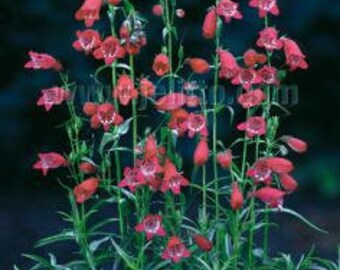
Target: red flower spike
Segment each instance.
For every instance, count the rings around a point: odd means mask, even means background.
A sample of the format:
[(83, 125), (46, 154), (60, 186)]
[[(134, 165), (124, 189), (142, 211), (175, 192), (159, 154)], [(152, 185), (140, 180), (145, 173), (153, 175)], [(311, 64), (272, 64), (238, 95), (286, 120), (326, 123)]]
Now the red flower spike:
[(68, 163), (63, 156), (57, 153), (51, 152), (49, 153), (42, 153), (38, 154), (39, 159), (40, 160), (33, 165), (33, 169), (40, 170), (42, 170), (43, 176), (46, 176), (49, 170), (52, 169), (56, 169), (63, 166), (67, 166), (69, 164)]
[(140, 80), (140, 84), (139, 86), (141, 95), (145, 97), (152, 97), (155, 93), (156, 89), (153, 83), (147, 79), (145, 78), (144, 78)]
[(170, 260), (174, 262), (174, 263), (178, 263), (182, 258), (187, 258), (191, 256), (191, 253), (185, 246), (182, 242), (180, 238), (176, 236), (172, 236), (169, 240), (166, 248), (161, 255), (164, 260)]
[(202, 166), (208, 161), (209, 157), (209, 149), (208, 144), (205, 138), (202, 138), (199, 142), (194, 153), (194, 164), (197, 166)]
[(207, 238), (201, 235), (196, 234), (196, 235), (193, 236), (193, 239), (195, 243), (202, 251), (206, 252), (210, 252), (212, 250), (213, 246), (212, 242)]
[(306, 142), (300, 139), (290, 136), (284, 136), (280, 139), (283, 141), (294, 151), (298, 153), (303, 153), (307, 151), (308, 150), (308, 146)]
[(230, 23), (232, 18), (237, 19), (242, 19), (242, 15), (238, 10), (238, 8), (239, 4), (234, 2), (230, 0), (221, 0), (218, 4), (216, 10), (217, 15), (224, 17), (225, 23)]
[(162, 217), (158, 215), (147, 215), (142, 221), (142, 222), (138, 224), (134, 229), (138, 232), (145, 232), (148, 241), (152, 240), (155, 235), (162, 236), (163, 238), (166, 234), (166, 232), (162, 226)]
[(269, 13), (270, 13), (273, 15), (278, 16), (279, 14), (280, 13), (276, 2), (278, 0), (250, 0), (249, 5), (251, 7), (258, 8), (259, 10), (259, 15), (262, 19), (263, 18)]
[(200, 97), (199, 97), (195, 95), (189, 95), (191, 96), (187, 96), (187, 100), (186, 105), (187, 106), (190, 108), (194, 108), (199, 106), (201, 102), (201, 101)]
[(247, 132), (246, 133), (247, 137), (252, 138), (255, 136), (260, 136), (265, 134), (266, 132), (267, 126), (266, 122), (264, 118), (259, 116), (255, 116), (247, 119), (247, 121), (238, 125), (237, 128), (238, 130)]
[(106, 65), (110, 65), (114, 63), (116, 59), (120, 58), (124, 58), (125, 54), (125, 52), (124, 48), (120, 46), (120, 43), (118, 39), (112, 36), (108, 37), (102, 42), (100, 47), (96, 49), (93, 53), (94, 58), (99, 60), (103, 58)]
[(218, 51), (219, 59), (220, 57), (221, 67), (219, 73), (219, 77), (222, 78), (224, 78), (228, 80), (233, 78), (239, 73), (240, 69), (239, 64), (238, 66), (236, 58), (232, 55), (232, 54), (227, 51), (220, 49)]
[(256, 43), (257, 46), (261, 48), (264, 48), (269, 51), (277, 50), (281, 50), (283, 45), (281, 40), (279, 39), (278, 38), (278, 31), (273, 27), (266, 27), (265, 29), (260, 32), (259, 33), (259, 38)]
[(231, 150), (226, 150), (226, 151), (218, 153), (216, 157), (217, 162), (221, 167), (225, 169), (230, 167), (232, 162), (232, 154)]
[(260, 105), (266, 98), (266, 96), (261, 89), (256, 89), (240, 95), (238, 98), (238, 103), (242, 105), (242, 107), (246, 109)]
[(164, 54), (159, 54), (155, 57), (153, 65), (153, 70), (156, 74), (157, 76), (161, 77), (168, 73), (170, 70), (170, 64), (168, 56)]
[(88, 116), (92, 116), (96, 114), (97, 113), (98, 105), (92, 102), (86, 102), (83, 107), (83, 112)]
[(102, 4), (102, 0), (85, 0), (83, 4), (80, 9), (76, 12), (75, 17), (76, 20), (80, 21), (84, 20), (85, 22), (86, 27), (92, 27), (95, 21), (100, 19), (100, 12)]
[(154, 5), (152, 9), (152, 11), (153, 15), (158, 16), (162, 16), (163, 14), (163, 6), (159, 4), (155, 5)]
[(207, 121), (206, 120), (204, 116), (204, 115), (192, 113), (190, 113), (188, 117), (187, 123), (188, 135), (189, 138), (193, 138), (196, 134), (199, 134), (204, 137), (208, 137)]
[(41, 92), (42, 94), (37, 103), (38, 106), (44, 106), (46, 111), (50, 111), (51, 108), (55, 105), (60, 105), (70, 97), (70, 93), (62, 88), (56, 87), (52, 87), (54, 88), (47, 89), (43, 89)]
[(97, 169), (96, 167), (93, 163), (89, 162), (84, 162), (79, 165), (79, 169), (82, 173), (86, 174), (90, 174), (95, 173)]
[(210, 71), (210, 67), (209, 63), (205, 60), (200, 58), (188, 58), (186, 61), (186, 63), (188, 63), (193, 71), (194, 72), (198, 74), (204, 74), (209, 72)]
[(138, 98), (138, 92), (135, 88), (133, 82), (128, 75), (124, 74), (122, 75), (121, 75), (119, 79), (116, 87), (113, 91), (113, 98), (117, 99), (118, 98), (120, 104), (124, 106), (127, 106), (130, 102), (132, 100)]
[(76, 198), (77, 203), (81, 204), (85, 202), (87, 200), (97, 191), (99, 184), (99, 179), (95, 178), (89, 178), (74, 188), (74, 194)]
[(254, 69), (250, 68), (248, 69), (241, 69), (239, 73), (235, 76), (231, 82), (232, 84), (237, 85), (242, 85), (243, 88), (248, 91), (254, 84), (260, 84), (262, 81), (261, 77), (258, 74)]
[(174, 164), (168, 159), (166, 159), (164, 166), (164, 178), (162, 183), (161, 190), (164, 193), (169, 190), (171, 190), (175, 195), (180, 194), (181, 190), (181, 186), (187, 186), (189, 185), (189, 181), (180, 174), (177, 170)]
[(178, 109), (182, 107), (186, 104), (187, 100), (187, 96), (185, 94), (181, 93), (173, 93), (166, 95), (157, 100), (155, 104), (158, 110), (165, 111), (172, 111)]
[(215, 7), (212, 7), (208, 12), (205, 17), (202, 30), (203, 37), (207, 39), (213, 39), (215, 36), (217, 28), (217, 19), (218, 19)]
[(182, 18), (181, 19), (185, 17), (185, 11), (182, 9), (177, 9), (176, 11), (176, 15), (178, 18)]
[(73, 48), (78, 51), (83, 51), (87, 54), (91, 53), (93, 50), (100, 46), (101, 42), (101, 38), (99, 33), (96, 31), (89, 29), (87, 30), (82, 31), (78, 31), (77, 30), (76, 35), (78, 39), (73, 43)]
[(243, 206), (243, 196), (241, 191), (237, 183), (235, 182), (232, 184), (232, 188), (230, 201), (230, 205), (233, 210), (238, 210), (242, 208)]
[(267, 66), (263, 66), (259, 71), (258, 69), (258, 74), (261, 78), (263, 82), (264, 83), (270, 85), (279, 85), (279, 82), (277, 73), (277, 69), (273, 67)]
[(293, 192), (298, 188), (298, 184), (295, 179), (288, 174), (280, 174), (279, 176), (280, 182), (282, 186), (286, 191)]
[(285, 173), (289, 173), (294, 170), (294, 166), (291, 161), (288, 160), (284, 158), (276, 157), (267, 157), (269, 158), (265, 158), (266, 165), (273, 171), (276, 173), (280, 174)]
[(141, 171), (137, 168), (133, 168), (127, 167), (124, 170), (124, 177), (118, 185), (118, 187), (123, 188), (128, 187), (130, 191), (130, 192), (134, 193), (135, 192), (137, 187), (141, 186), (146, 184), (146, 183)]
[(38, 53), (31, 51), (29, 51), (29, 53), (30, 61), (27, 62), (24, 67), (27, 69), (42, 70), (47, 70), (52, 69), (56, 71), (61, 71), (63, 68), (60, 62), (58, 61), (53, 57), (47, 54), (43, 53)]
[(250, 196), (253, 196), (259, 199), (270, 206), (272, 208), (282, 208), (283, 203), (283, 199), (286, 194), (286, 192), (274, 188), (268, 187), (264, 187), (250, 194)]
[(95, 115), (92, 116), (91, 121), (91, 127), (95, 129), (97, 129), (101, 127), (99, 126), (103, 126), (104, 130), (108, 131), (112, 125), (120, 125), (123, 121), (123, 119), (121, 115), (119, 115), (115, 108), (112, 104), (108, 103), (103, 103), (105, 104), (98, 105), (98, 107)]
[(244, 61), (245, 65), (249, 67), (253, 67), (257, 65), (258, 64), (263, 64), (267, 62), (267, 58), (266, 55), (257, 53), (255, 50), (251, 49), (247, 51), (246, 51), (243, 56)]
[(296, 43), (296, 42), (290, 39), (286, 38), (280, 38), (283, 42), (283, 46), (287, 65), (290, 67), (290, 71), (293, 71), (299, 68), (302, 69), (306, 69), (309, 67), (307, 62), (305, 60), (306, 56), (302, 53), (299, 47)]

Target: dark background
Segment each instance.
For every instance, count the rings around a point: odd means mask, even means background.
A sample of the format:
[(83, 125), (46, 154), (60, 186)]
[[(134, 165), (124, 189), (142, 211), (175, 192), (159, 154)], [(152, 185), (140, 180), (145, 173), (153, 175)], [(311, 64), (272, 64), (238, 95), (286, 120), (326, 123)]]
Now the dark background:
[[(36, 73), (24, 70), (23, 66), (27, 59), (27, 51), (31, 49), (52, 54), (61, 59), (65, 67), (70, 70), (74, 79), (85, 82), (96, 63), (73, 50), (71, 46), (76, 29), (83, 29), (83, 24), (73, 20), (73, 14), (83, 1), (41, 0), (19, 1), (1, 0), (0, 5), (0, 175), (0, 269), (9, 270), (15, 261), (25, 268), (25, 261), (20, 257), (21, 253), (38, 252), (31, 247), (40, 238), (60, 229), (61, 223), (55, 211), (66, 209), (65, 199), (55, 180), (57, 173), (43, 179), (39, 173), (31, 170), (38, 152), (52, 150), (65, 149), (66, 140), (63, 130), (57, 127), (67, 113), (60, 107), (48, 114), (34, 105), (41, 89), (57, 84), (57, 76), (52, 72)], [(340, 168), (340, 127), (339, 122), (340, 92), (340, 2), (336, 0), (277, 0), (282, 11), (282, 16), (275, 19), (275, 23), (280, 31), (298, 41), (308, 57), (311, 69), (290, 75), (289, 81), (299, 84), (299, 104), (290, 108), (293, 114), (284, 121), (286, 133), (295, 135), (308, 141), (310, 145), (309, 153), (300, 157), (292, 156), (297, 165), (295, 176), (300, 184), (300, 191), (287, 199), (287, 206), (295, 209), (315, 223), (331, 233), (325, 235), (315, 232), (291, 217), (282, 215), (274, 218), (281, 224), (280, 228), (272, 231), (273, 249), (296, 254), (306, 252), (314, 243), (317, 248), (317, 254), (335, 260), (337, 253), (336, 245), (340, 244), (340, 184), (339, 180)], [(187, 12), (187, 16), (182, 23), (185, 47), (190, 48), (191, 55), (208, 57), (213, 49), (210, 43), (201, 39), (201, 26), (205, 10), (215, 1), (178, 0)], [(241, 53), (253, 44), (262, 25), (255, 10), (246, 7), (246, 1), (240, 1), (245, 19), (240, 23), (232, 23), (224, 35), (225, 41), (235, 53)], [(137, 68), (147, 74), (154, 55), (159, 52), (161, 43), (161, 27), (158, 18), (153, 18), (150, 13), (151, 7), (156, 1), (142, 1), (133, 1), (136, 6), (149, 20), (147, 33), (149, 44), (137, 60)], [(98, 22), (95, 27), (105, 33), (104, 24)]]

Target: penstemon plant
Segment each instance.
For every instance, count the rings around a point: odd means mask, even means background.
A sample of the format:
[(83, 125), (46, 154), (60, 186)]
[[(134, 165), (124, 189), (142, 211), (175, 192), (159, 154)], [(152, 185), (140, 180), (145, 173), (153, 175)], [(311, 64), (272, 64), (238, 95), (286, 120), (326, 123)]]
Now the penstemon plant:
[[(176, 0), (160, 0), (151, 11), (163, 25), (162, 46), (154, 59), (151, 76), (142, 76), (135, 68), (135, 60), (147, 44), (146, 28), (147, 22), (129, 0), (85, 0), (75, 15), (76, 21), (84, 21), (86, 29), (77, 31), (73, 46), (75, 50), (95, 59), (102, 64), (90, 75), (95, 87), (80, 88), (58, 60), (47, 54), (29, 52), (30, 60), (24, 67), (28, 69), (57, 71), (60, 78), (59, 86), (43, 90), (37, 104), (53, 115), (53, 106), (65, 104), (69, 112), (69, 118), (64, 124), (70, 143), (70, 153), (54, 152), (40, 153), (33, 167), (46, 175), (52, 170), (63, 167), (69, 172), (59, 183), (65, 189), (70, 205), (70, 212), (59, 212), (68, 225), (57, 233), (38, 242), (37, 247), (72, 241), (77, 247), (71, 262), (50, 253), (48, 259), (29, 254), (23, 255), (34, 262), (32, 269), (86, 270), (113, 269), (151, 270), (166, 269), (199, 269), (216, 270), (239, 269), (338, 269), (334, 263), (314, 257), (311, 251), (295, 265), (289, 254), (270, 256), (270, 213), (286, 213), (294, 216), (318, 231), (323, 231), (296, 212), (283, 206), (283, 201), (299, 187), (292, 175), (293, 163), (285, 157), (289, 151), (303, 153), (307, 151), (307, 143), (290, 135), (278, 135), (280, 120), (289, 113), (280, 103), (279, 96), (285, 93), (284, 81), (289, 72), (309, 68), (305, 57), (295, 41), (287, 36), (281, 36), (270, 20), (280, 14), (276, 0), (250, 0), (249, 7), (256, 9), (263, 25), (256, 42), (257, 50), (250, 49), (240, 56), (234, 56), (230, 48), (226, 48), (222, 41), (230, 23), (241, 23), (242, 15), (239, 4), (229, 0), (216, 0), (208, 10), (203, 22), (202, 36), (215, 46), (209, 60), (184, 55), (190, 55), (180, 43), (178, 21), (185, 17), (185, 11), (178, 6)], [(223, 115), (229, 113), (234, 124), (234, 108), (225, 102), (225, 97), (234, 95), (236, 90), (241, 122), (235, 124), (239, 137), (231, 142), (219, 136), (218, 131)], [(191, 166), (183, 166), (182, 151), (178, 145), (181, 140), (195, 145)], [(95, 22), (101, 19), (106, 22), (109, 30), (103, 34), (94, 29)], [(146, 116), (150, 119), (146, 128), (138, 122)], [(213, 85), (201, 84), (202, 79), (212, 78)], [(234, 89), (221, 89), (222, 84)], [(191, 153), (188, 146), (183, 150)]]

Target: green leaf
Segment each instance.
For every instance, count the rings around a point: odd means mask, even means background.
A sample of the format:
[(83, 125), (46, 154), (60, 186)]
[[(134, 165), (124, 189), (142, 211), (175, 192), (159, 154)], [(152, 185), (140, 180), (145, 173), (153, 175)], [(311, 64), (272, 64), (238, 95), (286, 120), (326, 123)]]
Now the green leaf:
[(89, 246), (89, 248), (91, 252), (95, 252), (100, 246), (101, 245), (106, 242), (110, 240), (110, 238), (108, 237), (104, 237), (104, 238), (94, 241), (91, 242)]
[(124, 5), (126, 13), (130, 14), (130, 13), (134, 11), (134, 7), (132, 3), (128, 0), (124, 0)]
[(73, 231), (71, 230), (64, 230), (59, 234), (41, 239), (42, 240), (39, 240), (35, 246), (36, 248), (56, 243), (57, 242), (70, 241), (75, 240), (75, 235)]
[(130, 267), (132, 269), (138, 270), (133, 262), (133, 261), (132, 257), (127, 254), (112, 238), (111, 241), (111, 242), (117, 252), (122, 259), (124, 260), (128, 267)]

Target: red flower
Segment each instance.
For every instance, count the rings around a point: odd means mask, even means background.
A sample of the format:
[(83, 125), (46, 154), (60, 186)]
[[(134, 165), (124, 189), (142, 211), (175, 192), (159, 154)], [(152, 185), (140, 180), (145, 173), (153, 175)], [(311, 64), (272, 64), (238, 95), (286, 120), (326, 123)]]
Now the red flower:
[(121, 0), (107, 0), (108, 3), (113, 5), (117, 5), (120, 4)]
[(264, 17), (269, 13), (271, 13), (273, 15), (279, 15), (279, 10), (277, 5), (276, 0), (250, 0), (249, 6), (260, 9), (259, 10), (259, 15), (262, 19)]
[(259, 71), (258, 69), (258, 74), (261, 78), (264, 83), (270, 85), (279, 85), (279, 82), (277, 74), (277, 69), (273, 67), (267, 66), (263, 66)]
[(238, 103), (242, 105), (242, 107), (246, 109), (249, 108), (260, 105), (266, 98), (266, 96), (261, 89), (256, 89), (243, 94), (238, 97)]
[(283, 199), (286, 194), (286, 192), (274, 188), (268, 187), (264, 187), (260, 189), (250, 194), (250, 195), (255, 197), (259, 199), (270, 206), (272, 208), (282, 208), (283, 203)]
[(217, 16), (215, 7), (212, 7), (208, 12), (205, 17), (202, 30), (203, 36), (204, 38), (209, 39), (213, 39), (215, 36), (217, 28)]
[(154, 95), (156, 90), (154, 84), (152, 82), (145, 78), (144, 78), (140, 80), (140, 93), (145, 97), (150, 97)]
[(187, 106), (190, 108), (194, 108), (199, 106), (201, 101), (200, 99), (201, 98), (195, 95), (189, 95), (191, 96), (187, 96), (187, 100), (186, 105)]
[(232, 189), (230, 201), (231, 208), (234, 210), (238, 210), (242, 208), (243, 204), (243, 196), (241, 191), (237, 183), (235, 181), (232, 185)]
[(134, 167), (135, 168), (126, 167), (124, 170), (124, 177), (118, 185), (118, 187), (124, 188), (127, 187), (129, 188), (130, 192), (134, 193), (137, 187), (145, 184), (145, 180), (140, 170), (139, 169)]
[(255, 70), (250, 68), (251, 69), (241, 69), (237, 76), (234, 77), (231, 83), (235, 85), (242, 85), (244, 89), (248, 91), (252, 86), (254, 84), (258, 84), (262, 82), (262, 80), (261, 78)]
[(307, 151), (308, 147), (307, 143), (300, 139), (290, 136), (284, 136), (280, 139), (283, 141), (294, 151), (298, 153), (303, 153)]
[(163, 168), (160, 165), (157, 157), (150, 159), (138, 160), (137, 164), (146, 182), (152, 181), (157, 178), (157, 175), (163, 172)]
[(176, 16), (179, 18), (184, 18), (185, 16), (185, 11), (182, 9), (177, 9), (176, 12)]
[(266, 164), (270, 169), (276, 173), (280, 174), (285, 173), (289, 173), (294, 170), (294, 166), (291, 161), (288, 160), (284, 158), (276, 157), (269, 157), (265, 159)]
[(204, 116), (200, 114), (190, 113), (188, 117), (187, 123), (188, 133), (189, 138), (193, 138), (195, 135), (195, 134), (199, 134), (204, 137), (206, 137), (208, 136), (208, 132), (206, 120)]
[(237, 19), (242, 19), (242, 15), (238, 10), (239, 3), (235, 3), (230, 0), (222, 0), (218, 3), (216, 11), (217, 15), (222, 16), (223, 16), (226, 23), (228, 23), (230, 22), (232, 18)]
[(197, 166), (202, 166), (208, 161), (209, 157), (209, 149), (208, 144), (205, 138), (202, 138), (199, 142), (194, 153), (194, 164)]
[(258, 136), (264, 135), (266, 132), (267, 127), (266, 122), (264, 118), (259, 116), (255, 116), (253, 117), (249, 117), (246, 122), (242, 123), (237, 126), (237, 129), (241, 131), (246, 131), (247, 137), (252, 138), (257, 135)]
[(79, 169), (82, 173), (89, 174), (95, 173), (97, 169), (95, 165), (93, 163), (89, 162), (84, 162), (79, 165)]
[(194, 72), (198, 74), (203, 74), (208, 73), (210, 69), (210, 65), (209, 64), (206, 60), (199, 58), (188, 58), (186, 61), (190, 66), (193, 71)]
[(108, 103), (104, 103), (104, 104), (99, 105), (97, 109), (95, 114), (92, 116), (91, 121), (91, 127), (95, 129), (98, 129), (102, 125), (105, 131), (108, 131), (112, 125), (120, 125), (123, 121), (123, 119), (121, 115), (119, 115), (115, 108), (112, 104)]
[(30, 61), (27, 62), (24, 67), (27, 69), (33, 69), (37, 70), (40, 69), (44, 70), (53, 69), (56, 71), (61, 71), (63, 68), (59, 61), (58, 61), (53, 57), (47, 54), (42, 53), (38, 53), (31, 51), (29, 51)]
[(180, 137), (184, 135), (187, 130), (187, 120), (189, 116), (188, 112), (186, 110), (182, 109), (177, 109), (173, 111), (171, 111), (171, 116), (170, 120), (168, 124), (168, 127), (176, 132)]
[(262, 182), (267, 185), (269, 185), (271, 184), (272, 176), (272, 170), (270, 169), (265, 161), (265, 159), (260, 159), (254, 164), (252, 168), (249, 168), (247, 172), (247, 176), (253, 178), (256, 184)]
[(154, 5), (152, 9), (152, 11), (153, 15), (158, 16), (162, 16), (163, 14), (163, 6), (159, 4), (155, 5)]
[(168, 73), (170, 70), (170, 64), (168, 56), (164, 54), (159, 54), (155, 57), (153, 65), (153, 70), (157, 75), (157, 76), (161, 77)]
[(121, 105), (126, 106), (129, 104), (132, 99), (134, 99), (138, 98), (138, 91), (135, 89), (133, 81), (130, 79), (128, 75), (124, 74), (122, 75), (121, 75), (119, 79), (116, 87), (113, 92), (113, 98), (118, 98)]
[(147, 42), (143, 28), (142, 23), (138, 20), (134, 20), (132, 23), (131, 20), (127, 19), (123, 23), (119, 31), (121, 39), (121, 43), (124, 44), (125, 49), (128, 54), (132, 55), (136, 55), (140, 52), (141, 48), (147, 44)]
[(118, 39), (112, 36), (108, 37), (102, 42), (100, 47), (96, 49), (93, 53), (94, 58), (97, 59), (104, 59), (104, 61), (106, 65), (110, 65), (115, 62), (116, 59), (120, 58), (124, 58), (125, 54), (125, 52), (124, 48), (120, 46), (120, 43)]
[(283, 42), (284, 51), (286, 58), (286, 62), (289, 67), (290, 67), (290, 71), (293, 71), (299, 68), (302, 69), (306, 69), (308, 68), (308, 64), (305, 60), (306, 56), (302, 53), (299, 47), (296, 43), (296, 42), (290, 39), (286, 38), (280, 38)]
[(162, 217), (158, 215), (147, 215), (143, 220), (143, 221), (136, 226), (135, 229), (138, 232), (145, 232), (148, 241), (152, 239), (155, 235), (161, 236), (165, 236), (166, 234), (166, 232), (162, 226)]
[(161, 255), (164, 260), (171, 260), (175, 263), (177, 263), (183, 258), (187, 258), (191, 256), (191, 253), (185, 246), (182, 242), (180, 238), (176, 236), (174, 236), (169, 239), (169, 240), (166, 248)]
[(257, 53), (255, 50), (251, 49), (247, 51), (246, 51), (243, 56), (244, 62), (248, 67), (253, 67), (258, 64), (262, 64), (266, 63), (267, 59), (266, 55)]
[(67, 166), (69, 164), (68, 163), (63, 156), (57, 153), (51, 152), (49, 153), (42, 153), (38, 154), (39, 159), (40, 160), (33, 165), (33, 169), (40, 170), (42, 170), (43, 175), (46, 176), (49, 170), (52, 169), (56, 169), (63, 166)]
[(231, 166), (232, 160), (232, 154), (231, 150), (226, 150), (226, 151), (218, 153), (216, 157), (217, 163), (223, 168), (229, 168)]
[(166, 95), (157, 100), (157, 101), (155, 104), (158, 110), (165, 111), (172, 111), (180, 108), (185, 105), (187, 100), (187, 96), (185, 94), (181, 93), (173, 93)]
[(144, 158), (148, 160), (153, 160), (153, 159), (157, 158), (158, 152), (157, 143), (154, 136), (153, 135), (149, 135), (146, 140), (144, 147)]
[(100, 16), (100, 12), (102, 4), (102, 0), (85, 0), (83, 4), (80, 9), (76, 12), (75, 17), (75, 19), (79, 21), (84, 20), (85, 22), (86, 27), (92, 27), (94, 23), (94, 21), (99, 20)]
[(97, 191), (99, 183), (99, 179), (95, 178), (90, 178), (77, 185), (74, 189), (74, 194), (76, 198), (77, 203), (81, 204), (85, 202), (87, 200)]
[(41, 92), (42, 94), (37, 103), (38, 106), (44, 106), (46, 111), (48, 111), (55, 105), (59, 105), (70, 97), (70, 93), (62, 88), (56, 87), (52, 87), (54, 88), (47, 89), (43, 89)]
[(208, 252), (212, 250), (213, 246), (212, 242), (207, 238), (201, 235), (200, 235), (197, 234), (193, 236), (194, 241), (199, 248), (203, 251)]
[(293, 192), (294, 191), (298, 188), (298, 184), (295, 179), (288, 174), (280, 174), (279, 176), (280, 182), (283, 188), (287, 191)]
[(164, 166), (164, 178), (162, 183), (161, 190), (164, 193), (169, 190), (170, 190), (175, 194), (180, 194), (181, 190), (181, 186), (187, 186), (189, 185), (189, 181), (180, 174), (177, 170), (174, 164), (168, 159), (166, 159)]
[(88, 116), (92, 116), (96, 114), (97, 113), (98, 105), (92, 102), (86, 102), (83, 107), (83, 112)]
[(73, 43), (73, 47), (78, 51), (83, 51), (87, 54), (91, 52), (95, 49), (100, 46), (101, 42), (101, 38), (99, 33), (96, 31), (89, 29), (87, 30), (81, 31), (77, 31), (76, 33), (78, 40), (77, 40)]
[(219, 74), (220, 79), (221, 78), (229, 79), (233, 78), (239, 73), (240, 69), (239, 64), (238, 66), (237, 61), (236, 59), (232, 54), (227, 51), (220, 49), (219, 48), (218, 53), (220, 60), (221, 66)]
[(266, 27), (266, 28), (262, 30), (259, 34), (259, 38), (256, 43), (258, 47), (264, 48), (269, 51), (278, 50), (282, 49), (282, 42), (279, 38), (278, 40), (278, 31), (273, 27)]

